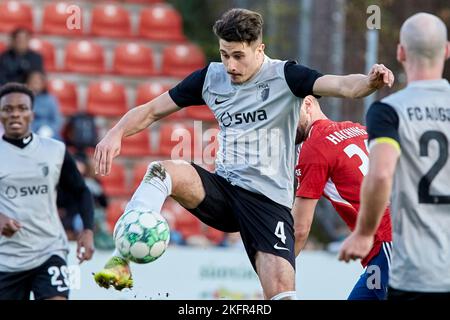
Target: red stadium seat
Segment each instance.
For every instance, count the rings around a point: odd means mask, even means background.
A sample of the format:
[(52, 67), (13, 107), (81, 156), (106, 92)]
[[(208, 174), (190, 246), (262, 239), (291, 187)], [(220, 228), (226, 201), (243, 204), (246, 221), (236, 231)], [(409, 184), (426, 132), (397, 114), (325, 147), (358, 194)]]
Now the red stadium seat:
[(186, 45), (174, 45), (165, 47), (163, 51), (163, 56), (162, 73), (165, 75), (179, 77), (184, 77), (192, 72), (205, 66), (205, 57), (203, 53), (200, 48), (192, 44)]
[(174, 229), (180, 232), (182, 236), (185, 240), (193, 236), (203, 236), (203, 227), (201, 221), (190, 213), (190, 212), (184, 209), (183, 208), (184, 214), (177, 214), (175, 222)]
[(91, 34), (96, 36), (113, 37), (127, 37), (131, 35), (131, 31), (130, 16), (127, 10), (122, 7), (118, 5), (112, 4), (108, 4), (106, 5), (101, 5), (95, 6), (92, 11)]
[[(148, 102), (152, 100), (171, 88), (173, 85), (166, 84), (162, 84), (155, 82), (146, 82), (139, 85), (137, 89), (136, 105), (141, 105)], [(186, 112), (184, 108), (164, 118), (166, 120), (178, 120), (186, 118)]]
[(163, 41), (184, 41), (185, 39), (182, 29), (182, 20), (180, 14), (175, 9), (170, 6), (164, 5), (156, 5), (142, 9), (140, 14), (139, 29), (139, 36), (141, 36), (152, 40)]
[(204, 235), (213, 243), (211, 244), (217, 245), (221, 244), (225, 239), (225, 233), (223, 232), (208, 226), (205, 226)]
[(99, 45), (89, 41), (83, 40), (81, 41), (73, 41), (69, 43), (66, 47), (65, 52), (65, 67), (67, 71), (95, 74), (104, 73), (104, 55), (103, 48)]
[(213, 122), (216, 121), (215, 117), (213, 113), (208, 106), (204, 105), (205, 106), (195, 106), (187, 107), (186, 109), (186, 113), (187, 117), (191, 118), (196, 120), (209, 121)]
[(88, 88), (87, 108), (87, 112), (94, 115), (110, 117), (122, 116), (127, 110), (125, 87), (121, 84), (107, 80), (102, 80), (90, 84)]
[(167, 220), (171, 229), (175, 230), (180, 232), (184, 239), (186, 239), (192, 236), (201, 236), (203, 232), (203, 226), (200, 220), (198, 219), (174, 200), (169, 197), (165, 202), (162, 208), (161, 213)]
[(133, 175), (132, 186), (131, 186), (133, 191), (137, 189), (137, 188), (141, 182), (147, 170), (147, 168), (149, 164), (149, 162), (143, 162), (141, 163), (137, 163), (133, 169)]
[(124, 212), (125, 208), (127, 204), (127, 201), (125, 200), (116, 199), (116, 200), (111, 201), (108, 205), (106, 212), (106, 218), (110, 233), (111, 232), (112, 233), (114, 229), (115, 225), (117, 221), (121, 216)]
[(147, 76), (156, 74), (154, 62), (153, 52), (151, 48), (135, 43), (127, 43), (125, 44), (121, 44), (116, 47), (114, 55), (114, 72), (121, 74), (137, 76)]
[(140, 105), (150, 101), (157, 97), (166, 91), (167, 91), (173, 86), (168, 84), (163, 84), (155, 82), (144, 82), (138, 86), (136, 96), (137, 94), (136, 101), (136, 105)]
[(73, 114), (77, 112), (78, 110), (77, 92), (75, 84), (61, 79), (50, 79), (47, 84), (48, 91), (52, 94), (57, 98), (59, 103), (60, 109), (63, 115), (68, 116)]
[(125, 156), (134, 157), (148, 156), (152, 154), (150, 147), (150, 130), (145, 129), (140, 132), (131, 136), (124, 138), (122, 142), (121, 155)]
[[(53, 2), (45, 5), (43, 13), (42, 24), (42, 33), (58, 35), (77, 36), (81, 35), (83, 27), (82, 20), (82, 15), (80, 18), (80, 25), (74, 28), (73, 29), (71, 24), (69, 29), (68, 22), (72, 23), (79, 22), (71, 18), (77, 12), (75, 7), (73, 7), (71, 3), (63, 2)], [(81, 10), (80, 14), (83, 12)]]
[[(162, 123), (160, 128), (159, 147), (158, 153), (163, 156), (169, 156), (175, 158), (188, 160), (193, 158), (195, 150), (194, 139), (200, 139), (203, 137), (198, 137), (194, 135), (194, 130), (193, 126), (189, 126), (184, 124), (175, 123), (169, 123), (165, 122), (167, 123)], [(185, 150), (189, 145), (191, 149)]]
[(107, 176), (99, 176), (99, 179), (105, 192), (107, 196), (114, 197), (121, 196), (125, 196), (129, 194), (129, 190), (126, 187), (126, 177), (125, 170), (124, 166), (116, 162), (113, 161), (110, 174)]
[(33, 30), (33, 14), (31, 6), (25, 3), (17, 1), (5, 1), (0, 4), (0, 32), (9, 32), (19, 27), (25, 28), (29, 30)]
[(46, 71), (53, 71), (56, 69), (55, 62), (55, 49), (52, 43), (48, 41), (37, 38), (34, 38), (30, 40), (29, 47), (33, 50), (41, 54), (42, 57), (44, 62), (44, 67)]

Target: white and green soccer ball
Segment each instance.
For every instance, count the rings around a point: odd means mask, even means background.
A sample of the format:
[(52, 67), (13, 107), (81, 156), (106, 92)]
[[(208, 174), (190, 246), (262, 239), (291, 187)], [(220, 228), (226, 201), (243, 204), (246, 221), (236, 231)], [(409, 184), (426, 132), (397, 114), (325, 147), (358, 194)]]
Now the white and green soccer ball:
[(169, 226), (165, 218), (159, 213), (151, 211), (129, 210), (124, 213), (117, 222), (115, 226), (113, 235), (116, 247), (123, 257), (135, 263), (144, 264), (154, 261), (164, 253), (170, 241), (170, 231)]

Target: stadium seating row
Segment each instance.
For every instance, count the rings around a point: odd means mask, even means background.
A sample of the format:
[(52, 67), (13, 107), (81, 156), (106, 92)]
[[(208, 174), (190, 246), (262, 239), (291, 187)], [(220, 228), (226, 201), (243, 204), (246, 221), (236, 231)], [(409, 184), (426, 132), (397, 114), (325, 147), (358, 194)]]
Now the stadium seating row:
[(70, 3), (62, 2), (52, 2), (44, 5), (41, 26), (36, 28), (33, 7), (27, 3), (11, 0), (0, 3), (0, 32), (8, 32), (18, 27), (23, 27), (39, 33), (68, 36), (79, 36), (84, 35), (108, 37), (131, 37), (136, 36), (152, 40), (175, 41), (181, 41), (185, 39), (183, 33), (181, 16), (173, 7), (163, 4), (156, 4), (144, 7), (140, 10), (137, 34), (133, 34), (130, 14), (122, 5), (113, 3), (95, 5), (90, 13), (90, 26), (86, 27), (82, 20), (86, 18), (86, 9), (79, 11), (81, 20), (77, 26), (76, 20), (71, 17), (79, 8)]
[[(58, 68), (56, 62), (56, 51), (54, 45), (49, 41), (37, 38), (33, 38), (30, 42), (31, 49), (40, 53), (43, 57), (45, 69), (50, 72), (55, 71), (61, 71), (78, 73), (93, 74), (106, 73), (111, 72), (118, 75), (133, 76), (149, 76), (162, 75), (176, 77), (183, 77), (205, 65), (205, 58), (203, 53), (200, 48), (192, 44), (176, 44), (165, 46), (162, 52), (162, 65), (160, 70), (156, 68), (154, 53), (152, 48), (135, 42), (122, 43), (117, 45), (114, 50), (113, 57), (112, 70), (107, 70), (105, 60), (105, 50), (101, 45), (93, 41), (87, 40), (78, 40), (70, 41), (64, 49), (64, 68)], [(0, 43), (0, 52), (6, 48), (4, 43)]]
[[(66, 117), (80, 111), (85, 111), (95, 116), (110, 117), (118, 117), (123, 115), (132, 106), (127, 106), (126, 91), (125, 86), (119, 83), (108, 80), (95, 81), (89, 84), (87, 91), (87, 95), (86, 110), (81, 110), (79, 107), (81, 103), (78, 98), (77, 85), (69, 81), (57, 78), (53, 78), (48, 80), (48, 90), (58, 99), (61, 111)], [(168, 90), (171, 86), (167, 84), (161, 84), (157, 82), (144, 82), (136, 88), (136, 99), (134, 106), (143, 104), (155, 98), (164, 92)], [(204, 106), (195, 106), (197, 107), (185, 108), (169, 116), (168, 119), (172, 120), (185, 119), (191, 119), (215, 122), (215, 117), (208, 107)]]

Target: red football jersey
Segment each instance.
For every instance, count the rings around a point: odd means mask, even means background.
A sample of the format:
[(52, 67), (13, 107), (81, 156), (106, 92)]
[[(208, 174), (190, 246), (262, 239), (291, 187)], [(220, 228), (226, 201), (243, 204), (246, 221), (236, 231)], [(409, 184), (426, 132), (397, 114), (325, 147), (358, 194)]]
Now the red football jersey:
[[(360, 204), (360, 189), (363, 178), (368, 170), (368, 153), (367, 142), (368, 136), (364, 126), (349, 121), (343, 122), (336, 122), (326, 119), (315, 121), (312, 126), (308, 137), (301, 146), (296, 172), (299, 184), (295, 196), (307, 198), (318, 199), (323, 195), (330, 201), (338, 213), (353, 232), (355, 227)], [(391, 222), (389, 208), (387, 208), (375, 236), (374, 246), (367, 257), (360, 262), (365, 267), (369, 261), (379, 253), (382, 243), (392, 241)]]

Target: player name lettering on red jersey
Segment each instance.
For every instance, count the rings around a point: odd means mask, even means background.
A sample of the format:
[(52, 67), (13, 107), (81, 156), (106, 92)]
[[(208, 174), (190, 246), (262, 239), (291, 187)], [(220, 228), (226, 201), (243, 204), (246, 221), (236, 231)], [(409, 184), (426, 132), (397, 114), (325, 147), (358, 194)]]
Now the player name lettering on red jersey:
[(330, 134), (325, 138), (332, 142), (333, 142), (334, 146), (341, 142), (354, 137), (365, 135), (367, 135), (366, 131), (360, 128), (356, 127), (352, 127), (350, 128), (345, 129), (338, 131), (333, 132), (335, 133)]

